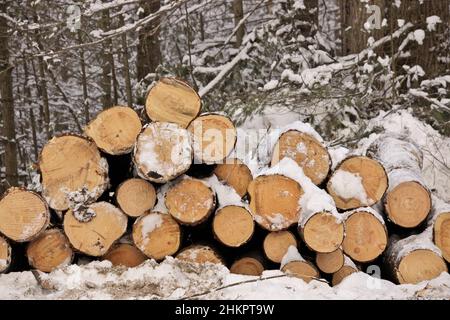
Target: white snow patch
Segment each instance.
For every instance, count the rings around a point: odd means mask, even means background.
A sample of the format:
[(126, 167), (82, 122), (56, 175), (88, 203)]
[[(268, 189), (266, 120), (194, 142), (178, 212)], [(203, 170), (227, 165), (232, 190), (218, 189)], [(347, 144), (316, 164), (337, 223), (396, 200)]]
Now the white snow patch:
[(341, 146), (336, 147), (328, 148), (328, 151), (330, 155), (332, 162), (332, 170), (334, 170), (340, 162), (341, 162), (349, 155), (350, 151), (348, 148)]
[(245, 207), (247, 208), (247, 205), (242, 201), (241, 197), (237, 193), (234, 188), (231, 187), (220, 182), (215, 174), (203, 180), (203, 182), (206, 182), (209, 187), (216, 193), (217, 200), (219, 205), (219, 208), (230, 205)]
[(163, 222), (163, 220), (160, 214), (149, 214), (143, 217), (141, 223), (142, 221), (142, 225), (141, 234), (143, 239), (148, 239), (147, 236), (157, 228), (161, 226)]
[(278, 85), (279, 81), (277, 80), (270, 80), (269, 82), (264, 85), (263, 90), (264, 91), (269, 91), (275, 89)]
[(5, 267), (6, 269), (7, 264), (7, 260), (3, 259), (0, 259), (0, 270), (4, 269)]
[(287, 264), (293, 261), (305, 261), (305, 260), (300, 254), (298, 250), (295, 246), (291, 245), (283, 257), (281, 263), (280, 269), (281, 269)]
[(423, 42), (425, 38), (425, 34), (424, 30), (420, 29), (418, 29), (414, 31), (412, 35), (413, 35), (413, 39), (420, 45), (423, 45)]
[(431, 31), (436, 31), (436, 26), (438, 23), (442, 23), (441, 17), (434, 15), (426, 18), (427, 27), (428, 31), (433, 32)]
[(361, 202), (362, 206), (366, 206), (372, 201), (367, 195), (362, 182), (362, 177), (357, 173), (353, 173), (340, 169), (338, 169), (332, 176), (330, 180), (331, 185), (331, 189), (340, 197), (344, 199), (356, 199)]

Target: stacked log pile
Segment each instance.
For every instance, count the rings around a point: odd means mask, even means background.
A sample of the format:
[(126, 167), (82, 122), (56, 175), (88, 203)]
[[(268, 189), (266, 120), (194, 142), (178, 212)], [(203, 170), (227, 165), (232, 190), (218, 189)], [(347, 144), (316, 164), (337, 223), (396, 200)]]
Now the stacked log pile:
[[(447, 264), (450, 260), (450, 206), (432, 195), (421, 178), (422, 154), (415, 144), (402, 137), (380, 135), (364, 155), (351, 155), (333, 167), (328, 147), (315, 130), (305, 123), (294, 123), (270, 135), (273, 140), (265, 151), (268, 155), (259, 169), (252, 172), (244, 162), (233, 154), (237, 138), (237, 130), (231, 119), (221, 114), (209, 113), (201, 114), (201, 99), (189, 85), (178, 79), (164, 78), (151, 87), (147, 96), (144, 120), (132, 108), (117, 106), (103, 111), (86, 126), (84, 135), (67, 134), (54, 137), (42, 149), (38, 165), (41, 178), (41, 193), (12, 186), (0, 199), (0, 273), (31, 268), (47, 273), (75, 262), (80, 258), (105, 259), (116, 265), (134, 268), (148, 259), (161, 261), (170, 255), (186, 262), (224, 264), (234, 273), (258, 276), (265, 270), (276, 268), (306, 281), (322, 278), (336, 286), (352, 273), (362, 270), (370, 263), (383, 265), (382, 277), (400, 283), (414, 283), (434, 278), (448, 271)], [(24, 265), (19, 256), (25, 254), (28, 265)]]

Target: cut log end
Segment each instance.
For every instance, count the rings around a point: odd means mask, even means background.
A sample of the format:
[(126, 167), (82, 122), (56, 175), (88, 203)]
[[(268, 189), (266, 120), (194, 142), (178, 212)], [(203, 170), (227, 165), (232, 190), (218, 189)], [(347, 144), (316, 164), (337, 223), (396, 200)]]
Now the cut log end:
[(118, 187), (115, 194), (117, 202), (122, 211), (131, 217), (136, 217), (140, 216), (153, 208), (156, 202), (156, 193), (155, 189), (152, 184), (146, 181), (141, 179), (133, 178), (125, 181)]
[(318, 141), (315, 138), (308, 134), (294, 130), (290, 130), (281, 135), (274, 149), (271, 162), (271, 165), (274, 166), (285, 157), (288, 157), (296, 161), (298, 165), (302, 168), (306, 176), (309, 177), (314, 184), (319, 185), (327, 178), (330, 169), (331, 163), (329, 154), (326, 148)]
[(178, 224), (170, 215), (157, 212), (152, 212), (138, 218), (134, 224), (132, 234), (133, 240), (137, 248), (138, 248), (148, 257), (159, 261), (163, 259), (167, 256), (172, 256), (180, 249), (181, 241), (181, 230)]
[(174, 78), (161, 78), (150, 90), (147, 96), (145, 107), (147, 115), (152, 121), (159, 122), (169, 122), (178, 124), (183, 128), (187, 128), (191, 121), (197, 117), (201, 109), (201, 100), (197, 93), (189, 85), (182, 81)]
[(289, 231), (278, 231), (276, 232), (271, 232), (266, 236), (264, 240), (263, 245), (264, 252), (267, 258), (273, 262), (277, 263), (281, 263), (284, 256), (287, 252), (290, 246), (297, 247), (297, 241), (294, 235)]
[(27, 255), (30, 266), (43, 272), (50, 272), (54, 270), (68, 265), (72, 262), (74, 254), (70, 244), (67, 238), (61, 230), (57, 229), (48, 229), (37, 238), (30, 243), (27, 249)]
[(332, 286), (336, 286), (342, 282), (345, 278), (356, 272), (358, 272), (358, 270), (350, 266), (345, 265), (343, 267), (333, 274), (332, 279)]
[(254, 223), (252, 215), (244, 208), (238, 206), (230, 205), (222, 208), (217, 211), (214, 217), (212, 228), (217, 239), (223, 244), (230, 247), (239, 247), (249, 241), (253, 234), (254, 230)]
[(353, 156), (346, 159), (340, 164), (332, 175), (327, 184), (327, 190), (335, 201), (336, 207), (343, 210), (347, 210), (365, 206), (371, 206), (381, 200), (388, 187), (388, 177), (382, 165), (377, 161), (367, 157), (361, 156)]
[(312, 216), (306, 223), (301, 232), (304, 241), (310, 249), (320, 253), (329, 253), (335, 251), (342, 244), (344, 237), (344, 227), (343, 223), (336, 220), (336, 217), (329, 213), (325, 212), (321, 212)]
[(130, 268), (138, 266), (148, 259), (139, 249), (134, 246), (130, 244), (123, 243), (121, 244), (114, 245), (111, 249), (107, 254), (103, 256), (103, 260), (107, 260), (111, 262), (113, 266), (124, 266)]
[(343, 248), (345, 253), (354, 260), (360, 262), (369, 262), (381, 255), (386, 248), (388, 239), (386, 229), (382, 222), (369, 212), (361, 211), (356, 211), (346, 219), (345, 224), (346, 235), (343, 242)]
[(318, 278), (320, 274), (314, 265), (306, 261), (291, 261), (282, 267), (282, 271), (287, 274), (292, 275), (296, 277), (301, 279), (307, 283), (308, 283), (316, 278)]
[(444, 259), (448, 262), (450, 262), (450, 212), (444, 212), (439, 215), (436, 220), (434, 224), (434, 242), (441, 251)]
[(70, 242), (75, 249), (85, 254), (98, 257), (104, 255), (110, 248), (126, 231), (128, 219), (126, 215), (121, 210), (106, 202), (98, 202), (89, 206), (88, 210), (94, 213), (93, 218), (87, 222), (81, 222), (75, 218), (73, 211), (69, 210), (65, 215), (64, 220), (64, 230)]
[(285, 229), (298, 222), (299, 218), (299, 199), (303, 193), (303, 191), (299, 184), (294, 180), (281, 175), (269, 175), (265, 176), (260, 176), (255, 179), (249, 184), (248, 191), (250, 198), (250, 208), (256, 222), (265, 229), (271, 231), (277, 231)]
[(173, 123), (159, 122), (155, 122), (147, 125), (139, 135), (135, 146), (133, 158), (137, 171), (142, 178), (159, 183), (164, 183), (173, 179), (186, 172), (192, 164), (192, 149), (190, 136), (188, 131)]
[(108, 166), (106, 160), (102, 158), (98, 149), (94, 142), (86, 138), (74, 135), (64, 135), (51, 139), (44, 147), (40, 157), (39, 166), (42, 178), (43, 195), (52, 209), (59, 211), (64, 211), (70, 208), (70, 197), (71, 193), (84, 191), (89, 197), (90, 203), (96, 201), (106, 189), (108, 184)]
[(244, 275), (255, 276), (261, 276), (264, 270), (264, 267), (262, 263), (256, 259), (251, 257), (245, 257), (235, 261), (231, 267), (230, 270), (231, 273)]
[(0, 236), (0, 273), (7, 271), (11, 263), (12, 253), (11, 247), (7, 240)]
[(237, 138), (237, 131), (232, 121), (228, 117), (216, 114), (206, 114), (197, 118), (190, 124), (188, 129), (191, 133), (193, 138), (194, 154), (196, 163), (203, 163), (210, 164), (223, 163), (233, 150), (235, 146)]
[(338, 248), (338, 249), (332, 252), (328, 253), (317, 253), (315, 261), (318, 268), (325, 273), (330, 274), (338, 272), (344, 265), (344, 255), (342, 249)]
[(252, 180), (252, 176), (251, 172), (247, 166), (238, 159), (229, 159), (223, 164), (218, 164), (215, 169), (214, 173), (218, 178), (221, 182), (225, 183), (235, 189), (236, 192), (242, 197), (247, 193), (247, 189), (249, 184)]
[(24, 242), (29, 241), (36, 237), (47, 228), (50, 218), (49, 208), (43, 198), (36, 193), (20, 188), (12, 187), (6, 191), (0, 200), (0, 232), (8, 238), (17, 242)]
[(447, 272), (448, 270), (445, 261), (437, 254), (431, 250), (419, 249), (411, 252), (402, 258), (397, 269), (397, 278), (400, 284), (416, 284), (425, 280), (430, 280), (436, 278), (443, 272)]
[(99, 149), (111, 155), (119, 155), (128, 153), (132, 151), (137, 135), (141, 132), (142, 125), (138, 115), (134, 110), (128, 107), (117, 106), (105, 110), (98, 114), (85, 128), (85, 134), (89, 137), (94, 140)]
[(202, 245), (192, 245), (182, 250), (176, 257), (178, 259), (182, 261), (200, 264), (210, 263), (213, 264), (224, 264), (222, 257), (213, 249), (211, 247)]
[(196, 179), (186, 178), (181, 180), (168, 190), (165, 196), (165, 204), (170, 214), (179, 222), (186, 225), (196, 225), (205, 221), (213, 211), (216, 205), (215, 194), (208, 186), (201, 181)]
[(385, 204), (386, 213), (391, 221), (400, 226), (407, 228), (412, 228), (417, 226), (426, 219), (431, 209), (431, 199), (430, 194), (426, 188), (419, 183), (411, 181), (401, 183), (387, 193)]

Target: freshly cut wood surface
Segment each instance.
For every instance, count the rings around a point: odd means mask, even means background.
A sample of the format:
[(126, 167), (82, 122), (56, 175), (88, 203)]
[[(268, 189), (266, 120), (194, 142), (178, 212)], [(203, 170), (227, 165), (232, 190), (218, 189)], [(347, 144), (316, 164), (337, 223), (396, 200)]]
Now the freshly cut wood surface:
[(98, 202), (88, 206), (88, 211), (92, 212), (92, 219), (87, 222), (81, 222), (76, 219), (71, 209), (64, 215), (64, 231), (73, 247), (77, 250), (88, 255), (98, 257), (104, 255), (110, 248), (126, 231), (128, 219), (126, 215), (121, 210), (109, 203), (105, 202)]
[(96, 201), (106, 189), (108, 184), (108, 166), (106, 160), (102, 158), (96, 144), (92, 141), (86, 138), (70, 134), (72, 135), (64, 135), (52, 138), (44, 147), (40, 156), (39, 165), (42, 181), (42, 194), (52, 209), (62, 211), (69, 209), (70, 205), (69, 198), (71, 193), (85, 190), (90, 202)]
[(334, 251), (329, 253), (317, 253), (315, 261), (317, 266), (322, 272), (330, 274), (338, 272), (344, 265), (344, 255), (342, 249), (339, 248)]
[(234, 188), (238, 194), (242, 197), (247, 193), (247, 189), (249, 184), (252, 180), (252, 176), (251, 172), (247, 166), (241, 161), (238, 159), (235, 158), (231, 159), (227, 159), (225, 163), (217, 165), (213, 173), (218, 177), (218, 179), (222, 182)]
[(191, 122), (197, 117), (201, 109), (201, 101), (199, 95), (186, 83), (180, 80), (173, 78), (161, 78), (156, 84), (152, 86), (147, 96), (145, 105), (146, 113), (151, 120), (157, 122), (169, 122), (176, 123), (186, 129)]
[(37, 238), (30, 243), (27, 248), (27, 255), (30, 266), (43, 272), (50, 272), (58, 268), (69, 265), (73, 261), (74, 254), (68, 239), (62, 231), (58, 229), (48, 229)]
[(144, 262), (147, 258), (141, 251), (134, 246), (130, 244), (124, 243), (119, 243), (121, 244), (114, 245), (103, 258), (105, 260), (109, 260), (113, 266), (123, 266), (131, 268), (138, 266)]
[(133, 225), (132, 237), (135, 244), (147, 257), (154, 259), (158, 261), (163, 259), (167, 256), (173, 255), (180, 249), (181, 241), (181, 229), (177, 222), (168, 214), (157, 212), (152, 212), (139, 217)]
[(182, 179), (168, 190), (165, 196), (165, 204), (170, 214), (179, 222), (186, 225), (196, 225), (205, 221), (215, 209), (216, 199), (214, 191), (200, 180), (190, 178)]
[(309, 248), (320, 253), (329, 253), (334, 251), (341, 246), (344, 239), (344, 224), (341, 222), (336, 220), (335, 216), (327, 212), (319, 212), (308, 219), (304, 226), (299, 229), (302, 238)]
[(128, 153), (132, 151), (136, 139), (142, 128), (142, 125), (138, 115), (134, 110), (128, 107), (119, 106), (115, 106), (99, 113), (85, 128), (85, 134), (89, 137), (94, 140), (99, 149), (111, 155), (119, 155)]
[(0, 273), (7, 271), (11, 263), (12, 252), (11, 247), (7, 240), (4, 238), (0, 236)]
[(217, 114), (204, 114), (197, 118), (189, 125), (188, 129), (192, 135), (193, 139), (194, 157), (196, 163), (204, 163), (209, 164), (222, 163), (230, 154), (233, 150), (235, 146), (237, 138), (237, 131), (232, 121), (228, 117)]
[(350, 266), (345, 265), (343, 267), (333, 274), (332, 279), (332, 286), (336, 286), (342, 282), (345, 278), (352, 274), (356, 272), (358, 272), (358, 270)]
[(268, 233), (264, 240), (263, 245), (264, 252), (267, 258), (273, 262), (277, 263), (281, 263), (284, 256), (287, 252), (290, 246), (297, 247), (297, 241), (294, 235), (289, 231), (278, 231), (276, 232), (272, 232)]
[(277, 175), (264, 175), (256, 178), (248, 185), (248, 192), (250, 199), (250, 208), (256, 222), (262, 227), (270, 231), (277, 231), (286, 229), (292, 225), (298, 223), (299, 219), (299, 199), (304, 192), (298, 183), (294, 180), (284, 176), (276, 174)]
[(285, 273), (292, 275), (301, 279), (308, 283), (315, 278), (318, 278), (320, 275), (318, 271), (315, 266), (311, 263), (306, 261), (291, 261), (282, 267), (282, 271)]
[(224, 264), (222, 258), (215, 250), (208, 246), (202, 245), (192, 245), (182, 250), (176, 257), (178, 259), (183, 261), (201, 264), (209, 263), (216, 264)]
[(434, 242), (438, 248), (442, 251), (443, 258), (448, 262), (450, 262), (450, 212), (440, 213), (434, 223)]
[[(336, 207), (343, 210), (347, 210), (365, 206), (371, 206), (381, 200), (388, 187), (388, 177), (384, 168), (378, 161), (367, 157), (359, 156), (352, 156), (341, 162), (333, 173), (327, 185), (327, 190), (335, 201)], [(355, 183), (361, 185), (361, 190), (352, 190), (348, 188), (355, 188)], [(341, 189), (344, 189), (344, 194), (341, 194)], [(346, 186), (340, 186), (343, 182)]]
[(136, 217), (140, 216), (153, 208), (156, 202), (156, 192), (154, 186), (146, 180), (136, 178), (132, 178), (127, 180), (120, 184), (115, 193), (116, 199), (119, 206), (122, 211), (126, 214), (131, 217)]
[(230, 272), (235, 274), (239, 274), (253, 276), (259, 276), (263, 273), (264, 269), (263, 265), (259, 260), (252, 257), (244, 257), (235, 261), (232, 265), (230, 269)]
[(29, 241), (36, 237), (47, 228), (50, 218), (49, 208), (43, 198), (35, 192), (29, 191), (21, 188), (11, 187), (4, 194), (0, 200), (0, 233), (12, 240), (18, 242), (24, 242)]
[(434, 252), (430, 250), (419, 249), (412, 252), (402, 258), (397, 268), (397, 279), (400, 284), (416, 284), (425, 280), (430, 280), (436, 278), (443, 272), (448, 272), (448, 270), (444, 260)]
[(281, 135), (274, 149), (272, 156), (271, 165), (274, 166), (285, 157), (288, 157), (296, 161), (298, 165), (302, 168), (306, 176), (310, 178), (314, 184), (319, 185), (325, 180), (328, 175), (331, 165), (331, 159), (327, 150), (319, 141), (310, 135), (296, 130), (289, 130)]
[(193, 156), (190, 135), (188, 131), (173, 123), (161, 122), (155, 122), (147, 125), (138, 136), (133, 155), (133, 160), (138, 173), (144, 179), (159, 183), (164, 183), (174, 179), (188, 170), (192, 163)]
[(249, 211), (242, 207), (233, 205), (229, 205), (217, 210), (213, 220), (212, 226), (215, 237), (223, 244), (230, 247), (239, 247), (249, 241), (253, 234), (254, 230), (254, 223), (253, 218)]

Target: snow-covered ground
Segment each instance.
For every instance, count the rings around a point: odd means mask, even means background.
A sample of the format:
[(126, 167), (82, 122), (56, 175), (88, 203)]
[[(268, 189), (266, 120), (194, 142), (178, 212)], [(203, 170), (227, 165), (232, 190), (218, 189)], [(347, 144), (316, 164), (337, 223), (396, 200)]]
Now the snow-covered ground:
[(0, 299), (263, 299), (429, 299), (450, 299), (450, 275), (446, 273), (431, 281), (423, 282), (416, 285), (395, 285), (391, 282), (374, 278), (362, 272), (355, 273), (345, 279), (339, 286), (331, 287), (325, 282), (313, 280), (307, 285), (302, 279), (286, 276), (276, 270), (263, 272), (262, 278), (230, 274), (227, 268), (217, 265), (195, 265), (168, 258), (160, 264), (150, 260), (138, 267), (129, 269), (118, 267), (112, 267), (108, 261), (95, 262), (82, 266), (72, 265), (43, 276), (41, 280), (47, 290), (40, 286), (31, 272), (15, 273), (0, 276)]

